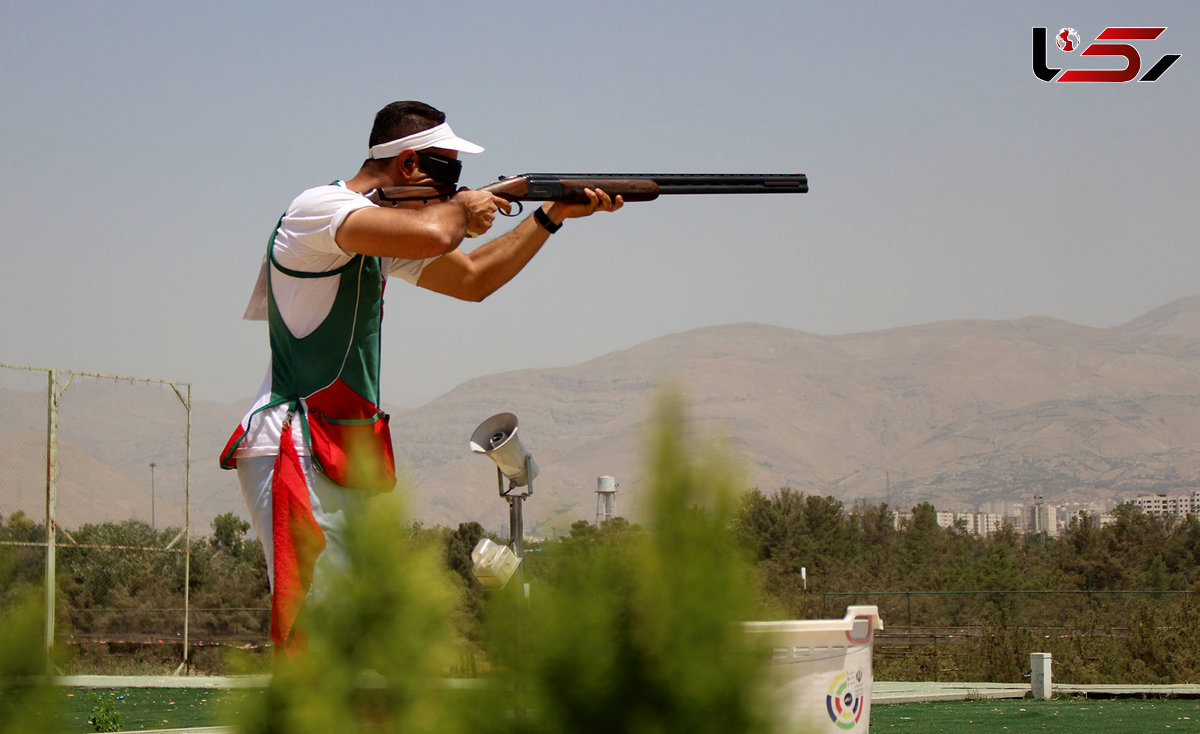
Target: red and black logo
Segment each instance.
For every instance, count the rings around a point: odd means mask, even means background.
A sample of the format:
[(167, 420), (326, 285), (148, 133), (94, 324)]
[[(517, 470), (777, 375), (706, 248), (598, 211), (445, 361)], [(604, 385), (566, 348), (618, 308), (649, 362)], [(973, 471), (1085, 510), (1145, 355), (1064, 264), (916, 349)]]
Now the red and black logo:
[[(1040, 79), (1047, 82), (1127, 82), (1136, 79), (1141, 82), (1155, 82), (1179, 58), (1181, 54), (1165, 54), (1146, 73), (1139, 77), (1142, 64), (1140, 54), (1134, 46), (1127, 43), (1108, 43), (1112, 41), (1152, 41), (1165, 31), (1167, 27), (1107, 27), (1097, 36), (1095, 41), (1081, 51), (1080, 56), (1115, 56), (1125, 59), (1124, 69), (1073, 69), (1049, 68), (1047, 61), (1047, 27), (1033, 27), (1033, 73)], [(1055, 37), (1055, 44), (1060, 52), (1072, 53), (1080, 46), (1080, 37), (1074, 28), (1062, 28)]]

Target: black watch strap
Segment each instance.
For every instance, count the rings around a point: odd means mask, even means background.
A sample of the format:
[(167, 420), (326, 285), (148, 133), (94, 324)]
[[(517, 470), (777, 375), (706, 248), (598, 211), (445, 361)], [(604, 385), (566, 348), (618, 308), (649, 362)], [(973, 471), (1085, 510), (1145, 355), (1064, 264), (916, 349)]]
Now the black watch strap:
[(554, 223), (540, 205), (535, 210), (533, 214), (534, 218), (548, 233), (553, 234), (557, 232), (562, 227), (561, 223)]

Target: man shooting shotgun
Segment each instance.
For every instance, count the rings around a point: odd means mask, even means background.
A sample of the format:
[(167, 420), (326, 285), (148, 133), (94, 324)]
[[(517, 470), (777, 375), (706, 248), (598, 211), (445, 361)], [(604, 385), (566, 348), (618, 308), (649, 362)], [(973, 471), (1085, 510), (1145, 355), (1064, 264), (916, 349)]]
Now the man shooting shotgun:
[[(442, 112), (422, 102), (392, 102), (377, 113), (369, 140), (368, 156), (355, 176), (306, 190), (293, 200), (273, 230), (245, 319), (267, 320), (271, 360), (258, 397), (233, 433), (221, 456), (221, 466), (236, 470), (254, 529), (264, 548), (272, 589), (271, 628), (279, 662), (303, 646), (294, 624), (303, 601), (312, 589), (319, 593), (325, 577), (346, 571), (347, 519), (371, 494), (389, 491), (396, 481), (387, 414), (381, 409), (379, 356), (384, 283), (389, 276), (463, 300), (480, 301), (515, 277), (566, 219), (620, 209), (623, 198), (590, 188), (572, 202), (549, 202), (511, 231), (467, 253), (458, 248), (465, 237), (489, 231), (497, 211), (510, 211), (510, 201), (487, 191), (456, 189), (462, 153), (480, 153), (483, 148), (454, 134)], [(437, 188), (439, 196), (401, 208), (380, 205), (366, 196), (368, 191), (400, 187)], [(405, 308), (396, 293), (388, 308)]]
[[(457, 188), (461, 153), (481, 153), (483, 148), (454, 134), (440, 111), (422, 102), (392, 102), (377, 113), (369, 140), (369, 155), (353, 177), (308, 189), (295, 198), (274, 227), (245, 319), (267, 320), (271, 360), (259, 394), (220, 455), (222, 468), (236, 469), (252, 523), (264, 549), (272, 588), (272, 637), (281, 660), (302, 646), (294, 624), (302, 601), (330, 575), (345, 572), (347, 519), (371, 494), (390, 491), (396, 479), (387, 416), (381, 408), (379, 355), (384, 283), (389, 276), (462, 300), (480, 301), (510, 281), (532, 259), (564, 220), (619, 210), (626, 200), (644, 200), (668, 193), (713, 193), (712, 186), (752, 187), (766, 191), (807, 190), (803, 175), (784, 184), (773, 177), (675, 176), (525, 175), (476, 190)], [(523, 201), (543, 202), (512, 230), (468, 252), (458, 249), (464, 238), (488, 232), (498, 210), (506, 214)], [(400, 294), (394, 294), (389, 309), (406, 308)]]

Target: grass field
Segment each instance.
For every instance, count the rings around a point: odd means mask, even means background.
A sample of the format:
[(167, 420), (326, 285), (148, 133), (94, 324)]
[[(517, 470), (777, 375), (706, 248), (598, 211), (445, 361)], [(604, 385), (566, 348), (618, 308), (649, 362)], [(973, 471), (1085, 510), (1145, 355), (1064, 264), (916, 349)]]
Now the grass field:
[[(1010, 699), (874, 705), (871, 711), (871, 732), (896, 732), (998, 734), (1022, 732), (1064, 732), (1070, 734), (1125, 734), (1129, 732), (1181, 732), (1200, 731), (1200, 699), (1150, 699), (1136, 698), (1102, 699), (1066, 698), (1047, 701)], [(238, 710), (264, 694), (262, 690), (235, 690), (150, 688), (88, 689), (59, 689), (57, 717), (63, 731), (72, 734), (96, 731), (88, 721), (95, 701), (88, 694), (95, 693), (112, 701), (115, 712), (122, 717), (125, 730), (181, 728), (226, 724), (236, 720)]]
[(970, 732), (974, 734), (995, 734), (1022, 732), (1058, 732), (1086, 734), (1127, 734), (1131, 732), (1200, 732), (1200, 699), (1148, 699), (1136, 698), (1102, 699), (1063, 698), (1046, 701), (1014, 699), (956, 701), (883, 705), (873, 705), (871, 711), (871, 732), (919, 732), (927, 734)]
[(122, 718), (124, 730), (183, 728), (224, 724), (236, 719), (237, 711), (249, 701), (264, 694), (263, 690), (224, 690), (193, 688), (139, 688), (91, 689), (70, 688), (59, 690), (57, 716), (62, 731), (71, 734), (97, 731), (89, 722), (95, 701), (90, 694), (94, 693), (112, 702), (112, 709)]

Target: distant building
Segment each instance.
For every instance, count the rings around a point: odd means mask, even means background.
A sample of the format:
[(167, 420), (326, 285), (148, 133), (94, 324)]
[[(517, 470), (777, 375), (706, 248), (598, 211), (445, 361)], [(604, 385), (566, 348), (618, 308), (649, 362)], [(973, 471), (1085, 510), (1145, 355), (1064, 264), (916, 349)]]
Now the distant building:
[(1000, 531), (1004, 524), (1005, 516), (997, 513), (978, 513), (975, 515), (976, 521), (976, 528), (974, 532), (983, 535), (988, 535)]
[(1021, 505), (1012, 503), (1007, 501), (989, 501), (980, 505), (978, 509), (979, 513), (998, 515), (1002, 517), (1010, 517), (1019, 513)]
[(1085, 521), (1094, 528), (1102, 528), (1116, 520), (1109, 512), (1108, 505), (1094, 502), (1082, 503), (1077, 502), (1058, 507), (1058, 519), (1061, 530), (1065, 530), (1073, 521)]
[[(1050, 537), (1059, 537), (1074, 518), (1084, 517), (1095, 527), (1105, 527), (1116, 521), (1115, 517), (1108, 512), (1102, 503), (1071, 503), (1061, 507), (1047, 503), (1041, 496), (1036, 496), (1031, 504), (1013, 503), (986, 503), (977, 512), (963, 511), (956, 512), (941, 510), (936, 511), (937, 522), (940, 527), (949, 528), (960, 526), (968, 533), (985, 536), (998, 532), (1007, 524), (1019, 533), (1044, 533)], [(1139, 498), (1147, 501), (1143, 508), (1169, 507), (1174, 512), (1176, 507), (1193, 507), (1193, 514), (1200, 515), (1200, 490), (1188, 497), (1176, 498), (1174, 504), (1161, 496)], [(900, 529), (903, 513), (896, 513), (893, 518), (896, 528)], [(981, 511), (985, 509), (997, 509), (1001, 507), (1008, 509), (1006, 513)]]
[(949, 528), (961, 523), (966, 532), (979, 535), (989, 535), (1000, 530), (1006, 518), (1002, 515), (993, 513), (973, 512), (959, 512), (937, 511), (937, 521), (939, 526)]
[(1141, 495), (1131, 500), (1131, 504), (1137, 506), (1148, 514), (1184, 517), (1190, 514), (1200, 516), (1200, 491), (1193, 490), (1189, 495), (1169, 495), (1165, 494)]
[(1025, 508), (1024, 518), (1025, 522), (1025, 532), (1030, 533), (1044, 533), (1051, 537), (1057, 537), (1059, 531), (1056, 507), (1045, 503), (1039, 497), (1033, 504)]

